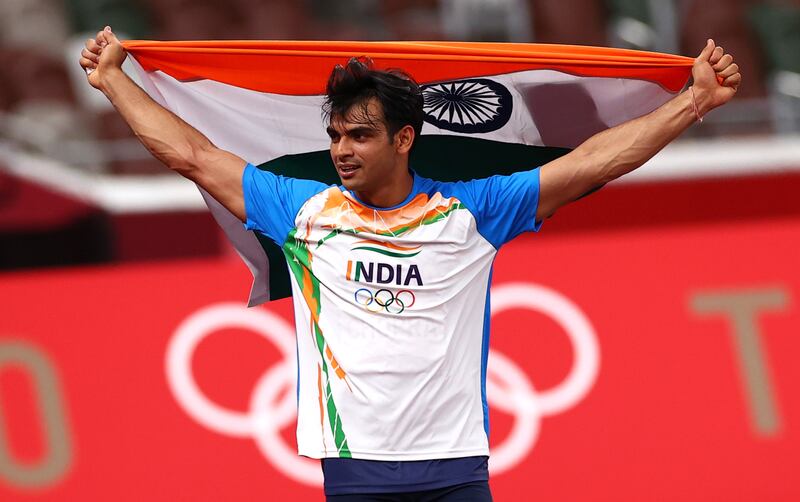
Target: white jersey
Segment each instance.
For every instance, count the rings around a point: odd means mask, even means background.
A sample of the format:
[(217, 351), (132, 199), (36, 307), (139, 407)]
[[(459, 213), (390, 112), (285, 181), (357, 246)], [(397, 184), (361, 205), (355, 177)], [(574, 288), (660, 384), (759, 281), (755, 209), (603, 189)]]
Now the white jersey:
[(299, 454), (314, 458), (347, 457), (376, 460), (423, 460), (488, 455), (488, 412), (485, 389), (489, 326), (489, 287), (493, 260), (500, 245), (524, 231), (537, 229), (535, 218), (539, 188), (538, 170), (468, 182), (441, 183), (414, 174), (413, 190), (406, 201), (393, 208), (371, 208), (341, 187), (277, 176), (248, 164), (243, 178), (248, 229), (259, 231), (283, 247), (292, 279), (298, 355), (298, 413), (297, 438)]

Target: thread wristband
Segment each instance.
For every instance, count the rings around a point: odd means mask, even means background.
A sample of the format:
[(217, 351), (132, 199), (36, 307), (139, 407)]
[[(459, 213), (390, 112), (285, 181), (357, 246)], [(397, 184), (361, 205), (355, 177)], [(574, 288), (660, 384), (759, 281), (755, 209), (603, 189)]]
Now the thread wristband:
[(692, 96), (692, 106), (698, 122), (702, 123), (703, 121), (703, 117), (699, 112), (696, 101), (696, 98), (693, 86), (690, 86), (690, 88)]

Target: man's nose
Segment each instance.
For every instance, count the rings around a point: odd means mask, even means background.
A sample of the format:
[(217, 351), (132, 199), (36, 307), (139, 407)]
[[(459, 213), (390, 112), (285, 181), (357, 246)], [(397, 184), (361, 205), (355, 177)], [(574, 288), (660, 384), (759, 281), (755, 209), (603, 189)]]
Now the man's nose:
[(347, 137), (341, 137), (337, 142), (332, 145), (335, 157), (340, 158), (345, 158), (350, 156), (353, 154), (352, 147), (352, 143)]

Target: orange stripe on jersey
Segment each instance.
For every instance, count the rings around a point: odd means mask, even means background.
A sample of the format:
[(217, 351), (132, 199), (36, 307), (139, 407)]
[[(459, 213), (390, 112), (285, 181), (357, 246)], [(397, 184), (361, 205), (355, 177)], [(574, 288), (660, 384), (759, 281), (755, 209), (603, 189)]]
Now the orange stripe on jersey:
[(326, 345), (325, 353), (333, 368), (336, 374), (339, 379), (343, 379), (347, 376), (342, 368), (341, 368), (333, 354), (329, 346)]
[(356, 233), (367, 233), (390, 236), (405, 232), (408, 229), (421, 225), (427, 219), (446, 213), (459, 203), (455, 198), (444, 199), (438, 192), (430, 198), (424, 193), (419, 194), (406, 204), (399, 208), (388, 210), (378, 210), (364, 206), (348, 193), (344, 193), (335, 186), (326, 191), (327, 196), (323, 208), (309, 219), (309, 227), (319, 220), (322, 227)]

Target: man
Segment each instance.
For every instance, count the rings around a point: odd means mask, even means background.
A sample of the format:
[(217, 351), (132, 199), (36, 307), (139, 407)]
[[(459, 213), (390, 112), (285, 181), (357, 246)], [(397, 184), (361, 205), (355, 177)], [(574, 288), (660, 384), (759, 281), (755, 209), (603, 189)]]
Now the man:
[(418, 176), (409, 166), (409, 154), (423, 125), (422, 98), (418, 85), (403, 73), (375, 71), (368, 62), (355, 59), (333, 70), (327, 86), (326, 112), (331, 158), (343, 185), (330, 187), (314, 181), (285, 178), (258, 169), (231, 153), (218, 149), (188, 124), (155, 103), (120, 70), (126, 54), (109, 27), (88, 41), (80, 62), (93, 86), (103, 91), (148, 149), (167, 166), (200, 185), (251, 229), (264, 234), (283, 248), (292, 277), (298, 348), (298, 448), (301, 455), (322, 459), (327, 500), (492, 500), (488, 484), (488, 414), (485, 391), (491, 266), (498, 247), (524, 231), (534, 231), (561, 206), (638, 167), (708, 111), (731, 100), (742, 78), (732, 57), (709, 40), (693, 66), (693, 86), (652, 113), (597, 134), (565, 156), (533, 170), (463, 183), (443, 183)]

